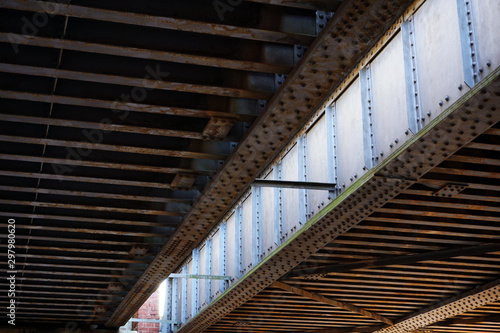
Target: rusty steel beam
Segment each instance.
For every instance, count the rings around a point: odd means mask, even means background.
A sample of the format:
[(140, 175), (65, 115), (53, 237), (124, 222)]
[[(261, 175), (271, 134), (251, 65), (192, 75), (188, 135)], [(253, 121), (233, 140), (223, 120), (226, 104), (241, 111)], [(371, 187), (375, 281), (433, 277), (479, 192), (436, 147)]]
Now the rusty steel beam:
[(314, 300), (318, 302), (341, 308), (348, 311), (359, 314), (366, 317), (391, 325), (393, 325), (393, 321), (390, 319), (379, 314), (356, 306), (350, 303), (346, 302), (339, 301), (311, 292), (307, 291), (291, 285), (283, 283), (284, 282), (275, 281), (272, 286), (298, 295), (306, 298)]
[[(47, 202), (29, 201), (9, 200), (0, 199), (0, 204), (15, 205), (19, 205), (37, 207), (57, 208), (66, 209), (85, 210), (98, 211), (113, 212), (135, 214), (145, 215), (166, 216), (182, 216), (181, 212), (167, 211), (154, 210), (146, 209), (136, 209), (116, 207), (100, 206), (81, 205), (71, 204), (57, 203)], [(157, 224), (158, 226), (161, 224)]]
[[(125, 170), (170, 174), (182, 173), (200, 175), (213, 175), (215, 171), (206, 170), (190, 169), (179, 168), (161, 167), (144, 165), (124, 164), (118, 163), (100, 162), (74, 159), (43, 157), (23, 155), (0, 154), (0, 159), (7, 160), (30, 162), (53, 164), (69, 165), (78, 166)], [(168, 202), (172, 199), (174, 203), (176, 199), (164, 198), (161, 202)], [(184, 200), (184, 202), (189, 202), (189, 200)], [(147, 198), (143, 201), (149, 201)]]
[[(166, 276), (174, 271), (190, 253), (257, 176), (264, 170), (317, 110), (326, 98), (331, 95), (361, 58), (376, 44), (377, 40), (403, 12), (411, 0), (383, 1), (350, 0), (344, 3), (315, 40), (297, 67), (289, 74), (287, 79), (265, 108), (252, 127), (207, 186), (201, 196), (151, 264), (107, 322), (111, 326), (121, 326), (138, 309)], [(202, 330), (237, 306), (253, 293), (253, 286), (246, 289), (239, 289), (239, 296), (233, 297), (232, 301), (216, 302), (227, 304), (224, 308), (212, 305), (206, 308), (209, 314), (200, 315), (180, 330), (185, 332), (191, 329)], [(287, 271), (280, 271), (275, 275), (268, 276), (267, 285)], [(279, 269), (288, 259), (280, 258), (282, 263), (274, 263), (274, 267)], [(398, 186), (406, 188), (403, 183), (399, 182)], [(364, 8), (363, 12), (355, 8)], [(198, 228), (193, 231), (194, 224)], [(347, 29), (348, 24), (353, 26)]]
[(500, 300), (500, 278), (481, 286), (467, 291), (459, 295), (454, 296), (444, 300), (436, 304), (421, 310), (407, 317), (400, 320), (393, 326), (375, 331), (373, 333), (404, 333), (423, 328), (431, 324), (469, 312), (480, 307)]
[(61, 190), (45, 188), (34, 188), (11, 186), (0, 185), (0, 190), (7, 191), (19, 192), (34, 193), (67, 196), (72, 196), (92, 198), (119, 200), (126, 200), (150, 202), (172, 203), (187, 204), (193, 204), (193, 199), (168, 198), (149, 196), (142, 196), (100, 192), (71, 191), (69, 190)]
[(345, 0), (317, 0), (313, 1), (301, 0), (246, 0), (252, 2), (271, 5), (283, 6), (304, 9), (312, 10), (317, 11), (315, 10), (328, 11), (336, 11), (341, 4)]
[(193, 139), (204, 139), (203, 133), (154, 128), (130, 126), (124, 125), (91, 122), (72, 120), (26, 116), (22, 116), (7, 114), (0, 114), (0, 121), (50, 125), (54, 126), (69, 127), (91, 129), (95, 129), (103, 131), (111, 131), (127, 133), (143, 134), (170, 137)]
[[(397, 151), (364, 175), (302, 227), (292, 238), (276, 249), (235, 284), (218, 297), (217, 301), (207, 306), (179, 329), (179, 333), (206, 329), (218, 321), (231, 311), (244, 303), (323, 247), (355, 226), (413, 184), (412, 175), (418, 173), (424, 175), (447, 158), (500, 120), (500, 113), (494, 111), (500, 103), (500, 68), (497, 68), (461, 98), (441, 113), (438, 117), (407, 141)], [(464, 133), (452, 145), (446, 144), (447, 140), (455, 140), (457, 132)], [(472, 125), (475, 131), (468, 131)], [(436, 285), (427, 283), (429, 287)]]
[(338, 328), (322, 329), (301, 331), (301, 332), (306, 333), (366, 333), (370, 332), (371, 333), (375, 329), (381, 328), (381, 326), (364, 326), (360, 327), (340, 328)]
[(346, 264), (326, 266), (313, 269), (294, 270), (286, 277), (309, 277), (313, 276), (317, 278), (323, 277), (329, 274), (348, 272), (353, 270), (371, 268), (382, 267), (392, 265), (405, 265), (428, 260), (439, 260), (448, 259), (453, 257), (479, 255), (491, 252), (496, 252), (500, 251), (500, 244), (485, 244), (477, 246), (465, 247), (435, 251), (419, 254), (398, 256), (373, 260), (369, 260)]
[(98, 266), (81, 265), (77, 264), (73, 265), (63, 264), (43, 263), (23, 262), (22, 264), (23, 268), (28, 267), (34, 267), (49, 268), (55, 272), (59, 273), (58, 269), (63, 269), (64, 272), (66, 269), (70, 269), (74, 270), (77, 269), (81, 269), (87, 271), (95, 270), (98, 271), (109, 271), (116, 272), (120, 271), (125, 272), (125, 271), (133, 273), (134, 271), (138, 272), (142, 271), (140, 267), (132, 268), (120, 267)]
[(293, 67), (275, 64), (269, 64), (250, 61), (226, 59), (197, 55), (185, 54), (174, 52), (162, 51), (124, 46), (119, 46), (78, 41), (10, 33), (0, 32), (0, 42), (59, 49), (83, 52), (127, 57), (162, 61), (193, 65), (205, 66), (246, 71), (279, 74), (288, 74)]
[(238, 121), (245, 121), (249, 122), (255, 119), (254, 115), (237, 114), (225, 112), (205, 110), (192, 109), (155, 105), (144, 104), (128, 102), (115, 101), (76, 97), (33, 93), (4, 90), (0, 90), (0, 98), (12, 99), (39, 102), (60, 104), (107, 109), (166, 115), (189, 117), (207, 118), (214, 117), (224, 117), (233, 118)]
[(202, 159), (224, 160), (226, 156), (225, 154), (218, 154), (190, 151), (182, 151), (163, 149), (159, 149), (121, 145), (117, 145), (94, 143), (82, 141), (74, 141), (50, 139), (46, 139), (30, 137), (13, 136), (5, 135), (0, 135), (0, 141), (19, 143), (46, 145), (74, 148), (80, 148), (92, 150), (97, 150), (138, 154), (185, 158)]
[(40, 12), (54, 15), (58, 15), (110, 22), (172, 30), (213, 35), (242, 39), (254, 40), (266, 42), (303, 45), (308, 46), (314, 41), (314, 36), (305, 35), (278, 31), (273, 31), (235, 26), (173, 18), (169, 17), (162, 17), (143, 14), (126, 12), (64, 4), (54, 3), (47, 4), (39, 1), (25, 0), (4, 0), (0, 5), (1, 8), (6, 8), (25, 11)]
[(175, 91), (237, 98), (260, 99), (267, 100), (272, 97), (272, 93), (227, 87), (211, 86), (188, 83), (173, 82), (120, 76), (97, 73), (81, 72), (61, 69), (30, 66), (4, 63), (0, 63), (0, 72), (49, 77), (81, 81), (110, 84), (123, 85), (134, 87), (143, 87), (147, 89), (153, 89)]

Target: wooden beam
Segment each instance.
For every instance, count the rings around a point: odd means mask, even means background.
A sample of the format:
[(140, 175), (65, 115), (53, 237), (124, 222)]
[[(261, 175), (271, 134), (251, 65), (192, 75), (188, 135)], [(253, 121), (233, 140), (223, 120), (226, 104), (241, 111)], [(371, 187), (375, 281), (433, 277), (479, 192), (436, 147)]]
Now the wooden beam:
[[(0, 154), (0, 159), (7, 160), (53, 164), (68, 165), (112, 169), (138, 171), (143, 172), (149, 172), (167, 174), (172, 174), (183, 173), (188, 174), (213, 175), (216, 171), (206, 170), (202, 170), (182, 168), (175, 168), (140, 165), (115, 163), (91, 161), (72, 159), (54, 158), (23, 155)], [(177, 199), (165, 198), (161, 202), (175, 202)], [(188, 199), (183, 202), (191, 202), (193, 201)], [(147, 198), (145, 201), (149, 201)]]
[[(124, 237), (122, 236), (139, 237), (155, 237), (166, 238), (166, 234), (160, 234), (147, 232), (125, 231), (106, 230), (100, 229), (81, 228), (67, 227), (54, 227), (50, 226), (30, 225), (16, 224), (16, 229), (40, 230), (49, 231), (63, 232), (68, 233), (79, 233), (96, 234), (116, 236)], [(7, 224), (0, 224), (1, 227), (7, 228)]]
[(0, 185), (0, 190), (7, 191), (34, 193), (55, 195), (83, 197), (116, 200), (123, 200), (140, 201), (149, 202), (172, 203), (181, 203), (192, 204), (193, 200), (191, 199), (184, 199), (168, 198), (149, 196), (143, 196), (119, 194), (114, 193), (98, 192), (75, 191), (46, 188), (35, 188), (11, 186)]
[(481, 286), (470, 290), (456, 296), (454, 296), (436, 304), (430, 306), (397, 321), (396, 325), (373, 332), (375, 333), (405, 333), (420, 329), (437, 322), (463, 314), (483, 306), (500, 300), (500, 278)]
[(17, 171), (12, 171), (0, 170), (0, 175), (9, 177), (30, 178), (48, 179), (52, 180), (65, 181), (81, 182), (90, 183), (105, 184), (116, 185), (131, 186), (140, 187), (159, 188), (164, 189), (171, 189), (170, 184), (166, 184), (149, 182), (145, 182), (124, 180), (101, 178), (91, 177), (87, 177), (64, 175), (52, 174), (40, 173), (36, 173)]
[(205, 66), (255, 72), (278, 74), (288, 74), (291, 70), (293, 66), (288, 66), (255, 62), (251, 61), (237, 60), (218, 58), (199, 55), (184, 54), (175, 52), (162, 51), (123, 46), (110, 45), (70, 40), (18, 34), (1, 32), (0, 35), (0, 42), (59, 49), (101, 54), (162, 61), (193, 65)]
[(441, 260), (461, 256), (467, 256), (478, 255), (486, 253), (500, 251), (500, 244), (483, 244), (476, 246), (464, 247), (435, 251), (419, 254), (409, 255), (405, 255), (394, 257), (363, 261), (347, 264), (327, 266), (313, 269), (294, 270), (289, 276), (298, 276), (296, 277), (311, 276), (322, 277), (332, 273), (339, 273), (346, 272), (358, 269), (363, 269), (388, 266), (391, 265), (405, 265), (428, 260)]
[(126, 12), (64, 4), (53, 3), (47, 4), (40, 1), (24, 0), (3, 0), (0, 7), (25, 11), (40, 12), (49, 14), (66, 16), (140, 26), (205, 34), (235, 38), (287, 44), (296, 45), (294, 44), (309, 46), (314, 39), (314, 36), (305, 35), (276, 31), (272, 31), (219, 24), (166, 17), (162, 17), (136, 13)]
[[(179, 212), (144, 209), (137, 209), (117, 207), (98, 206), (82, 205), (59, 203), (48, 202), (30, 201), (10, 200), (0, 199), (0, 204), (13, 205), (19, 205), (37, 207), (39, 207), (69, 209), (79, 210), (98, 211), (111, 212), (124, 213), (144, 215), (167, 216), (175, 216), (179, 217), (183, 215)], [(161, 224), (157, 223), (156, 226), (161, 226)]]
[(107, 109), (124, 111), (122, 117), (128, 111), (137, 112), (188, 117), (209, 118), (214, 116), (223, 117), (231, 117), (239, 121), (244, 121), (249, 122), (254, 121), (256, 117), (252, 115), (236, 114), (224, 112), (205, 110), (181, 108), (168, 106), (144, 104), (129, 102), (125, 102), (75, 97), (34, 93), (14, 91), (4, 90), (0, 90), (0, 98), (31, 101), (38, 102), (60, 104)]
[(0, 114), (0, 121), (48, 125), (64, 127), (68, 127), (100, 130), (104, 132), (108, 131), (130, 133), (182, 138), (193, 139), (209, 139), (204, 137), (202, 133), (196, 132), (172, 130), (156, 128), (131, 126), (114, 124), (99, 123), (73, 120), (50, 118), (12, 115), (10, 114)]
[(0, 141), (20, 143), (33, 144), (56, 146), (72, 148), (80, 148), (92, 150), (97, 150), (127, 153), (149, 155), (184, 158), (203, 159), (224, 160), (227, 156), (224, 154), (216, 154), (200, 152), (171, 150), (120, 145), (116, 145), (96, 143), (81, 141), (74, 141), (50, 139), (46, 139), (31, 137), (0, 135)]
[(317, 11), (315, 10), (328, 11), (336, 11), (341, 4), (342, 4), (343, 0), (317, 0), (313, 1), (301, 0), (246, 0), (252, 2), (271, 5), (283, 6), (304, 9), (312, 10)]
[(280, 289), (294, 293), (303, 297), (307, 298), (326, 304), (330, 305), (350, 311), (376, 320), (393, 326), (393, 321), (376, 313), (360, 308), (352, 304), (345, 302), (334, 300), (315, 293), (312, 293), (302, 289), (277, 281), (271, 285)]
[(200, 94), (204, 94), (228, 97), (269, 100), (272, 96), (272, 93), (249, 90), (226, 87), (211, 86), (188, 83), (184, 83), (138, 78), (120, 76), (97, 73), (81, 72), (61, 69), (38, 67), (4, 63), (0, 63), (0, 71), (11, 73), (40, 76), (81, 81), (121, 85), (136, 87), (143, 87), (147, 89), (153, 89), (184, 92)]

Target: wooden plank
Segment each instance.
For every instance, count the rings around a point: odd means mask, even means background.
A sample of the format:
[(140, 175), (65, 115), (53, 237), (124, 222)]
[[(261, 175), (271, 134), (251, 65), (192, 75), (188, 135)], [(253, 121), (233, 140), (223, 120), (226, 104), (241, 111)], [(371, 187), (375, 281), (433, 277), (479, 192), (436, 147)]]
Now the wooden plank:
[(212, 86), (189, 83), (185, 83), (129, 77), (97, 73), (81, 72), (61, 69), (40, 67), (29, 66), (14, 64), (0, 63), (0, 71), (4, 72), (28, 75), (42, 76), (63, 79), (110, 84), (123, 85), (134, 87), (143, 87), (147, 89), (154, 89), (212, 95), (239, 98), (259, 99), (268, 100), (272, 97), (272, 93), (226, 87)]
[(498, 279), (455, 296), (449, 298), (443, 301), (420, 310), (400, 320), (393, 326), (379, 330), (373, 333), (403, 333), (410, 332), (417, 329), (423, 328), (429, 325), (473, 310), (480, 307), (500, 300), (500, 279)]
[[(212, 175), (216, 172), (209, 170), (204, 170), (181, 168), (176, 168), (162, 167), (143, 165), (126, 164), (116, 163), (102, 162), (83, 160), (43, 157), (23, 155), (0, 154), (0, 159), (18, 161), (67, 165), (91, 167), (103, 168), (110, 169), (127, 170), (145, 172), (150, 172), (166, 174), (189, 173), (190, 174)], [(161, 198), (150, 198), (154, 201), (169, 202), (180, 202), (181, 199)], [(182, 202), (192, 202), (192, 200), (186, 199)], [(149, 201), (149, 199), (144, 199), (145, 201)]]
[(476, 246), (455, 248), (412, 255), (406, 255), (358, 262), (340, 265), (334, 265), (313, 269), (295, 270), (288, 276), (300, 276), (321, 275), (325, 275), (333, 273), (340, 273), (360, 269), (380, 267), (395, 265), (405, 265), (430, 260), (441, 260), (461, 256), (478, 255), (487, 253), (500, 251), (500, 244), (485, 244)]
[(317, 0), (313, 1), (299, 0), (248, 0), (246, 1), (253, 2), (270, 5), (283, 6), (304, 9), (312, 10), (317, 11), (315, 10), (328, 11), (336, 11), (341, 4), (342, 4), (343, 0)]
[(382, 316), (378, 314), (358, 307), (346, 302), (337, 301), (323, 296), (318, 294), (312, 293), (302, 289), (277, 281), (272, 284), (272, 286), (294, 293), (303, 297), (344, 309), (352, 312), (357, 313), (362, 315), (388, 324), (393, 326), (393, 323), (391, 319)]
[[(235, 26), (173, 18), (169, 17), (162, 17), (136, 13), (126, 12), (64, 4), (57, 3), (45, 4), (39, 1), (23, 0), (3, 0), (0, 7), (25, 11), (40, 12), (49, 14), (67, 16), (80, 18), (148, 27), (221, 36), (233, 38), (253, 40), (276, 43), (281, 43), (295, 45), (295, 44), (309, 46), (314, 39), (314, 36), (304, 35), (277, 31), (273, 31)], [(339, 1), (334, 1), (337, 6)], [(301, 1), (297, 1), (300, 5)]]
[(223, 117), (231, 117), (239, 121), (244, 121), (249, 122), (255, 120), (255, 115), (236, 114), (224, 112), (205, 110), (192, 109), (155, 105), (116, 101), (102, 100), (87, 98), (65, 96), (23, 92), (4, 90), (0, 90), (0, 98), (12, 99), (39, 102), (60, 104), (107, 109), (124, 111), (121, 117), (127, 114), (128, 111), (144, 113), (190, 117), (209, 118), (214, 116)]
[(101, 192), (93, 192), (79, 191), (63, 190), (38, 187), (40, 188), (35, 188), (11, 186), (0, 185), (0, 190), (7, 191), (34, 193), (66, 196), (70, 196), (116, 200), (126, 200), (150, 202), (171, 203), (181, 203), (192, 204), (193, 200), (191, 199), (169, 198), (150, 196), (142, 196), (122, 194)]
[(46, 139), (30, 137), (13, 136), (5, 135), (0, 135), (0, 141), (31, 144), (46, 145), (58, 146), (72, 148), (81, 148), (86, 149), (119, 152), (135, 154), (140, 154), (161, 156), (186, 158), (224, 160), (226, 156), (225, 154), (216, 154), (200, 152), (171, 150), (140, 147), (121, 145), (102, 144), (82, 141), (74, 141), (50, 139)]
[(0, 114), (0, 121), (14, 122), (21, 123), (40, 124), (56, 126), (67, 127), (90, 129), (95, 129), (103, 131), (110, 131), (128, 133), (152, 135), (193, 139), (197, 139), (199, 140), (204, 139), (202, 133), (196, 132), (173, 130), (145, 127), (131, 126), (115, 124), (100, 123), (81, 121), (66, 119), (46, 118), (40, 117), (22, 116), (7, 114)]
[(175, 52), (162, 51), (123, 46), (119, 46), (78, 41), (43, 37), (0, 32), (0, 42), (51, 48), (84, 52), (136, 58), (162, 61), (193, 65), (205, 66), (238, 70), (277, 74), (287, 74), (291, 71), (292, 67), (288, 66), (261, 63), (249, 61), (227, 59), (211, 57), (199, 55), (184, 54)]

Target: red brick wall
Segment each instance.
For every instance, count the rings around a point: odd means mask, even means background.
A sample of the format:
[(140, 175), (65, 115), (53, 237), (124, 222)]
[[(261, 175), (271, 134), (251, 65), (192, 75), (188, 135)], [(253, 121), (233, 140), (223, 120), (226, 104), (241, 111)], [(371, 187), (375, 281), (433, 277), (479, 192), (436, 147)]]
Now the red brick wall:
[[(141, 307), (138, 312), (138, 318), (143, 319), (160, 319), (159, 312), (159, 290), (153, 293), (147, 301)], [(159, 333), (160, 323), (148, 323), (138, 322), (136, 330), (140, 333)]]

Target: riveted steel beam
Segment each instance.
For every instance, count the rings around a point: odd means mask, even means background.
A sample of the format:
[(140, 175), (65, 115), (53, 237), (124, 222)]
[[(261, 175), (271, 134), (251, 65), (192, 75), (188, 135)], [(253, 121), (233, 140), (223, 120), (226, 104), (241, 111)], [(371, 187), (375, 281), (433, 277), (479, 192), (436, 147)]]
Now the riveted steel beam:
[[(500, 68), (498, 68), (437, 117), (383, 161), (369, 171), (310, 220), (289, 239), (220, 296), (218, 301), (210, 305), (180, 328), (179, 332), (190, 332), (193, 328), (202, 329), (209, 327), (231, 311), (244, 303), (285, 274), (312, 254), (355, 226), (397, 195), (416, 182), (410, 178), (414, 175), (423, 175), (429, 171), (500, 120), (500, 113), (494, 111), (500, 102)], [(440, 152), (437, 153), (432, 149), (424, 149), (438, 138), (454, 140), (452, 145), (443, 141), (434, 148)], [(464, 132), (460, 137), (456, 137), (455, 131)], [(475, 131), (468, 131), (472, 126)]]
[[(350, 68), (354, 68), (360, 59), (376, 44), (377, 40), (403, 12), (411, 1), (407, 0), (384, 1), (346, 0), (310, 47), (299, 64), (289, 75), (279, 90), (269, 102), (245, 137), (238, 145), (212, 180), (206, 187), (202, 195), (151, 264), (107, 322), (110, 326), (119, 326), (143, 303), (165, 276), (173, 272), (222, 217), (225, 213), (248, 188), (253, 181), (270, 163), (307, 122), (323, 102), (346, 77)], [(190, 327), (202, 329), (229, 310), (232, 306), (206, 317), (201, 324), (201, 319), (196, 319), (197, 324), (189, 324), (186, 330)], [(346, 28), (347, 23), (359, 28), (359, 32)], [(233, 300), (234, 306), (242, 300), (236, 296)], [(248, 296), (251, 289), (247, 289), (244, 293)], [(274, 275), (268, 277), (271, 284)], [(280, 269), (281, 265), (275, 263), (275, 267)], [(197, 226), (194, 232), (191, 226)], [(212, 309), (211, 305), (204, 309)], [(357, 45), (351, 44), (355, 40)]]

